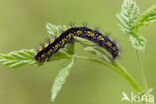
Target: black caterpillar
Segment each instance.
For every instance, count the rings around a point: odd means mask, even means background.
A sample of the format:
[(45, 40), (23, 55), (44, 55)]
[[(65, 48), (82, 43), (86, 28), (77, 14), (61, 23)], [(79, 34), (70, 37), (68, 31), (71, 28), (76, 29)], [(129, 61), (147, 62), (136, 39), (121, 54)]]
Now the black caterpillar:
[(35, 60), (38, 62), (44, 62), (47, 57), (49, 61), (50, 56), (54, 53), (56, 53), (59, 49), (64, 47), (66, 43), (70, 43), (74, 38), (74, 36), (80, 37), (91, 41), (95, 43), (101, 47), (105, 48), (112, 56), (115, 59), (118, 55), (118, 50), (119, 50), (116, 45), (116, 43), (110, 40), (107, 36), (103, 35), (99, 32), (97, 31), (84, 26), (80, 27), (72, 27), (68, 29), (57, 35), (57, 37), (55, 39), (51, 40), (46, 44), (40, 48), (34, 56)]

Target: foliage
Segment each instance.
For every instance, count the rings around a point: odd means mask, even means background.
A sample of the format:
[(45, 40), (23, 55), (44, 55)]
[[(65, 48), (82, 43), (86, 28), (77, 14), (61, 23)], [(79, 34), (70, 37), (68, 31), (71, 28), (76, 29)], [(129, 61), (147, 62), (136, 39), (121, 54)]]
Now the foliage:
[[(119, 63), (112, 59), (112, 58), (104, 49), (89, 41), (78, 37), (74, 37), (75, 41), (74, 43), (74, 41), (71, 43), (66, 45), (65, 48), (61, 49), (50, 58), (50, 61), (53, 61), (63, 59), (67, 59), (67, 60), (62, 66), (60, 69), (60, 71), (57, 76), (54, 82), (52, 89), (52, 98), (51, 96), (52, 101), (54, 101), (63, 84), (64, 84), (67, 77), (69, 75), (70, 69), (76, 59), (82, 60), (86, 60), (98, 63), (102, 65), (106, 66), (114, 71), (124, 78), (130, 83), (132, 87), (138, 91), (141, 91), (141, 89), (128, 73)], [(35, 53), (34, 49), (32, 50), (23, 50), (11, 52), (11, 53), (16, 54), (17, 54), (18, 57), (15, 57), (14, 60), (18, 60), (19, 62), (24, 60), (24, 62), (29, 62), (30, 60), (32, 64), (40, 65), (38, 62), (37, 64), (33, 57), (34, 53)], [(75, 42), (79, 42), (83, 46), (85, 51), (89, 52), (97, 56), (100, 59), (86, 57), (82, 56), (79, 56), (75, 54), (74, 49), (75, 46), (74, 45)], [(3, 64), (6, 63), (13, 60), (12, 58), (7, 58), (7, 60), (5, 60), (4, 59), (10, 55), (10, 53), (8, 54), (3, 54), (3, 58), (2, 56), (1, 60), (4, 60), (1, 64), (11, 67), (12, 65), (12, 63), (8, 64)], [(57, 31), (54, 31), (60, 26), (50, 25), (48, 22), (49, 25), (56, 29), (54, 29), (49, 28), (49, 31), (51, 37), (51, 33), (58, 33), (61, 29)], [(30, 63), (26, 63), (20, 65), (21, 66)], [(18, 63), (15, 68), (19, 67)], [(23, 57), (24, 57), (24, 56), (27, 58), (20, 58)], [(24, 54), (28, 54), (29, 53), (27, 56)], [(21, 55), (21, 57), (19, 57), (20, 55)], [(20, 54), (19, 53), (23, 52)], [(41, 65), (43, 65), (42, 63)]]
[(54, 101), (59, 91), (61, 90), (62, 86), (65, 82), (66, 78), (69, 74), (70, 68), (72, 67), (74, 59), (74, 57), (68, 60), (67, 61), (67, 62), (62, 65), (58, 74), (56, 78), (55, 77), (55, 82), (54, 83), (51, 91), (52, 93), (51, 100)]
[(138, 33), (138, 29), (143, 26), (152, 22), (156, 21), (156, 5), (151, 7), (151, 8), (144, 12), (145, 13), (140, 14), (139, 9), (139, 7), (137, 6), (135, 1), (133, 0), (124, 0), (124, 4), (123, 2), (121, 13), (118, 13), (117, 15), (118, 23), (120, 27), (121, 31), (122, 31), (128, 34), (129, 37), (131, 41), (134, 48), (137, 49), (141, 50), (145, 47), (146, 41), (146, 40), (143, 36)]
[(34, 52), (33, 48), (32, 50), (27, 50), (23, 49), (23, 50), (11, 52), (7, 54), (0, 54), (0, 64), (2, 64), (8, 66), (9, 66), (9, 67), (14, 69), (24, 65), (27, 64), (32, 64), (30, 65), (35, 64), (36, 64), (36, 62), (33, 58), (32, 55), (33, 57)]
[[(86, 60), (98, 63), (107, 67), (118, 74), (119, 75), (123, 78), (127, 80), (127, 81), (136, 91), (141, 92), (147, 92), (142, 90), (142, 89), (136, 82), (122, 65), (111, 57), (105, 50), (91, 42), (77, 37), (74, 37), (75, 41), (74, 40), (71, 44), (67, 44), (65, 48), (61, 49), (50, 58), (50, 61), (61, 60), (59, 59), (64, 59), (68, 60), (60, 67), (60, 70), (55, 80), (51, 91), (52, 93), (52, 98), (51, 96), (52, 101), (54, 101), (58, 93), (61, 89), (63, 84), (64, 84), (66, 79), (69, 74), (70, 70), (76, 59), (82, 60)], [(146, 41), (146, 40), (143, 36), (138, 33), (138, 29), (146, 24), (148, 24), (155, 21), (156, 19), (156, 6), (154, 6), (149, 9), (140, 15), (139, 11), (139, 7), (137, 6), (135, 1), (131, 0), (125, 0), (122, 6), (122, 11), (117, 16), (119, 24), (120, 27), (123, 32), (127, 33), (133, 45), (136, 49), (143, 49), (145, 45)], [(33, 49), (27, 50), (25, 49), (17, 51), (11, 52), (7, 54), (0, 54), (0, 64), (2, 64), (9, 67), (14, 69), (27, 64), (34, 65), (34, 64), (39, 65), (41, 65), (35, 61), (33, 57), (35, 50)], [(84, 48), (84, 50), (93, 54), (99, 58), (99, 59), (95, 58), (91, 58), (83, 56), (79, 56), (75, 54), (74, 50), (75, 44), (73, 43), (77, 42), (81, 44)], [(67, 26), (63, 25), (64, 26), (58, 26), (48, 23), (46, 25), (49, 35), (49, 37), (52, 38), (57, 35), (60, 31), (67, 29)]]

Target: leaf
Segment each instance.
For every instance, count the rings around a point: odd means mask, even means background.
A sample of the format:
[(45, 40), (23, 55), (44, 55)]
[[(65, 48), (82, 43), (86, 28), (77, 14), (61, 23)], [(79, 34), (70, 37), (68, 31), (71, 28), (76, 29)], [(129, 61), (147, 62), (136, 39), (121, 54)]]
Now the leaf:
[(74, 55), (74, 50), (75, 42), (73, 40), (69, 45), (68, 43), (64, 49), (65, 52), (70, 55)]
[[(40, 65), (40, 63), (37, 63), (34, 58), (33, 55), (34, 57), (35, 50), (24, 50), (26, 49), (18, 51), (11, 52), (7, 54), (0, 54), (0, 64), (2, 64), (11, 67), (9, 68), (14, 68), (14, 69), (27, 64), (36, 64)], [(61, 26), (56, 26), (49, 23), (48, 24), (47, 22), (46, 27), (50, 35), (48, 36), (52, 37), (57, 35), (61, 30), (65, 30), (67, 27), (65, 25)], [(58, 51), (58, 52), (54, 54), (50, 57), (50, 61), (52, 61), (59, 60), (64, 58), (68, 58), (68, 57), (64, 52), (60, 51)], [(74, 54), (74, 50), (71, 50), (75, 47), (71, 45), (73, 44), (69, 45), (68, 45), (66, 49), (67, 53), (74, 55), (72, 54)]]
[(146, 43), (146, 39), (144, 37), (140, 36), (134, 37), (135, 36), (130, 36), (130, 39), (132, 43), (134, 48), (140, 50), (144, 49)]
[(156, 4), (154, 5), (149, 9), (142, 14), (141, 14), (137, 20), (137, 22), (135, 26), (137, 29), (141, 27), (142, 26), (143, 26), (156, 21)]
[(27, 50), (23, 49), (23, 50), (11, 52), (7, 54), (0, 54), (0, 64), (2, 64), (6, 66), (10, 66), (9, 67), (14, 69), (24, 65), (27, 64), (36, 64), (36, 62), (33, 57), (34, 53), (34, 50), (33, 49), (29, 50)]
[(97, 56), (101, 59), (106, 61), (106, 62), (110, 63), (110, 59), (111, 60), (113, 59), (108, 55), (106, 51), (105, 51), (100, 47), (87, 47), (86, 46), (85, 51), (87, 51)]
[(96, 44), (88, 40), (77, 37), (75, 37), (73, 38), (83, 46), (85, 47), (88, 46), (96, 46)]
[(66, 79), (69, 74), (70, 68), (72, 67), (74, 59), (74, 57), (70, 59), (68, 61), (62, 65), (60, 70), (58, 74), (59, 75), (57, 75), (55, 80), (51, 91), (52, 95), (51, 97), (52, 103), (54, 101), (58, 93), (61, 89), (63, 84), (65, 83)]
[[(33, 65), (36, 64), (40, 65), (40, 63), (37, 63), (33, 56), (34, 56), (35, 50), (33, 49), (29, 50), (23, 49), (24, 50), (14, 51), (7, 54), (0, 54), (0, 64), (7, 66), (8, 66), (13, 69), (15, 69), (21, 66), (23, 66), (27, 64)], [(53, 54), (50, 59), (50, 61), (54, 61), (66, 58), (67, 58), (69, 57), (65, 54), (60, 52), (56, 52), (58, 53)]]
[(138, 16), (139, 16), (139, 9), (137, 5), (135, 4), (137, 3), (132, 0), (124, 0), (124, 2), (122, 6), (122, 9), (120, 14), (117, 14), (117, 17), (119, 25), (122, 31), (129, 34), (133, 35), (132, 32), (134, 31), (134, 27)]
[(139, 50), (143, 50), (146, 44), (146, 39), (141, 35), (137, 33), (137, 29), (136, 24), (138, 24), (138, 21), (141, 21), (139, 20), (138, 19), (140, 13), (139, 12), (139, 7), (137, 6), (135, 1), (133, 0), (124, 0), (124, 2), (122, 6), (122, 9), (120, 14), (117, 14), (118, 23), (120, 27), (121, 31), (122, 31), (128, 34), (129, 37), (131, 41), (134, 48)]
[(50, 23), (47, 23), (46, 26), (47, 30), (49, 34), (49, 37), (53, 37), (57, 35), (57, 34), (63, 30), (67, 29), (67, 26), (64, 25), (62, 26), (59, 25), (57, 26)]
[(54, 61), (67, 58), (69, 57), (65, 54), (59, 51), (56, 53), (55, 53), (51, 56), (49, 61)]

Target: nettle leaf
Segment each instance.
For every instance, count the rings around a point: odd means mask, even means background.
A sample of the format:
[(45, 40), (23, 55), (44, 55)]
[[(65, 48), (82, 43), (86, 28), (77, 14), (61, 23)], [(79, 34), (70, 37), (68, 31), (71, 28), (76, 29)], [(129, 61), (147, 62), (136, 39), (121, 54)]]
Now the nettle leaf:
[(63, 26), (59, 25), (57, 26), (50, 23), (47, 23), (46, 26), (47, 30), (49, 34), (49, 37), (54, 37), (55, 36), (60, 32), (68, 28), (66, 27), (68, 26), (62, 25)]
[(70, 59), (69, 59), (66, 63), (62, 65), (60, 70), (58, 74), (59, 75), (57, 75), (55, 80), (51, 91), (52, 95), (51, 97), (52, 103), (54, 101), (58, 93), (61, 89), (63, 84), (65, 83), (66, 79), (69, 74), (69, 72), (72, 66), (74, 61), (74, 57)]
[[(21, 66), (23, 66), (27, 64), (33, 65), (36, 64), (40, 65), (40, 63), (37, 63), (33, 56), (34, 56), (35, 51), (36, 53), (35, 49), (29, 49), (31, 50), (23, 49), (22, 50), (16, 51), (11, 52), (7, 54), (0, 54), (0, 64), (7, 66), (8, 66), (13, 69), (15, 69)], [(60, 52), (56, 52), (58, 53), (53, 54), (50, 59), (50, 61), (54, 61), (67, 58), (69, 57), (65, 54)]]
[(124, 0), (124, 4), (123, 2), (121, 13), (117, 14), (117, 17), (119, 25), (122, 31), (126, 33), (131, 34), (131, 33), (134, 29), (134, 26), (136, 22), (137, 18), (139, 15), (139, 9), (137, 5), (135, 4), (137, 3), (132, 0)]
[(89, 52), (97, 56), (101, 59), (106, 61), (106, 62), (110, 63), (110, 59), (112, 59), (112, 56), (111, 58), (109, 54), (108, 56), (108, 52), (104, 51), (104, 49), (100, 47), (96, 47), (90, 46), (91, 47), (86, 47), (84, 50)]
[(149, 9), (143, 13), (138, 17), (137, 22), (135, 26), (137, 29), (142, 26), (147, 25), (150, 23), (155, 22), (156, 20), (156, 5), (153, 6)]
[(70, 55), (74, 55), (74, 51), (75, 43), (73, 40), (69, 45), (68, 43), (64, 49), (65, 52)]
[(122, 6), (122, 10), (121, 13), (117, 14), (118, 23), (120, 27), (121, 31), (122, 31), (126, 33), (127, 33), (131, 41), (134, 48), (137, 49), (141, 50), (144, 49), (144, 48), (146, 44), (146, 39), (141, 35), (137, 33), (137, 30), (136, 25), (138, 21), (139, 13), (140, 15), (139, 11), (139, 7), (137, 6), (135, 1), (133, 0), (124, 0), (124, 2)]
[(67, 59), (69, 57), (67, 55), (60, 51), (56, 52), (58, 53), (51, 54), (53, 55), (51, 56), (49, 61), (54, 61), (62, 59)]
[[(67, 55), (65, 57), (69, 58), (68, 59), (68, 61), (64, 64), (62, 66), (60, 71), (57, 76), (55, 80), (51, 91), (52, 93), (51, 100), (54, 101), (59, 91), (61, 90), (62, 86), (65, 82), (66, 78), (68, 75), (71, 67), (72, 67), (74, 59), (74, 41), (69, 44), (66, 44), (66, 45), (63, 49), (59, 51), (61, 53), (57, 55)], [(66, 29), (68, 28), (65, 26), (59, 26), (53, 25), (49, 23), (47, 24), (46, 25), (46, 26), (50, 35), (48, 36), (51, 38), (55, 36)], [(56, 55), (58, 53), (57, 51)], [(59, 56), (61, 57), (63, 56)]]
[(30, 65), (35, 64), (36, 64), (36, 62), (33, 57), (34, 51), (33, 49), (29, 50), (27, 50), (23, 49), (23, 50), (11, 52), (7, 54), (0, 54), (0, 64), (2, 64), (6, 66), (10, 66), (9, 67), (14, 69), (24, 65), (27, 64), (32, 64)]
[(146, 41), (146, 39), (144, 37), (140, 36), (135, 37), (132, 35), (129, 37), (132, 43), (134, 48), (136, 49), (141, 50), (145, 47)]
[(73, 38), (77, 41), (75, 42), (79, 42), (82, 46), (86, 47), (89, 46), (96, 46), (95, 43), (92, 42), (88, 40), (82, 38), (76, 37)]
[[(10, 66), (9, 67), (14, 69), (27, 64), (36, 64), (40, 65), (43, 64), (42, 62), (41, 64), (36, 62), (33, 56), (36, 51), (33, 49), (29, 50), (23, 49), (24, 50), (14, 51), (7, 54), (0, 54), (0, 64), (2, 64), (6, 66)], [(74, 55), (74, 43), (70, 43), (72, 44), (67, 44), (65, 48), (64, 47), (64, 51), (63, 49), (58, 51), (58, 52), (54, 54), (50, 57), (50, 61), (52, 61), (68, 58), (71, 56), (69, 55)], [(49, 23), (47, 23), (46, 26), (50, 35), (48, 36), (52, 37), (56, 36), (59, 32), (64, 30), (68, 28), (65, 26), (56, 26)]]

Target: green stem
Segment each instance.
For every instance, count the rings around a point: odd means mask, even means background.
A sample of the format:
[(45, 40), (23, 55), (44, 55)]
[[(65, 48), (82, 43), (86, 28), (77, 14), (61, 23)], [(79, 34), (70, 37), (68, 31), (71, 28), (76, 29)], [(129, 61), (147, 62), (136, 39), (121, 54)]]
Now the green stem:
[(114, 71), (118, 73), (120, 73), (117, 69), (110, 64), (107, 63), (103, 61), (92, 58), (81, 56), (76, 56), (76, 58), (78, 58), (80, 60), (86, 60), (95, 62), (103, 65), (108, 67), (109, 68), (110, 68)]
[(148, 90), (147, 82), (145, 76), (143, 68), (139, 57), (139, 52), (140, 51), (136, 50), (136, 54), (139, 67), (141, 74), (144, 85), (145, 89)]
[(87, 60), (95, 62), (103, 65), (106, 66), (114, 71), (127, 80), (132, 87), (138, 92), (142, 92), (142, 89), (140, 87), (130, 75), (126, 70), (125, 68), (115, 61), (111, 62), (113, 63), (113, 65), (109, 64), (104, 61), (99, 60), (91, 58), (85, 57), (77, 56), (75, 57), (81, 60)]
[(137, 82), (136, 84), (136, 82), (132, 77), (123, 66), (118, 63), (119, 62), (113, 61), (113, 65), (118, 68), (121, 72), (123, 76), (129, 83), (137, 92), (142, 92), (142, 90), (140, 86), (139, 86)]

